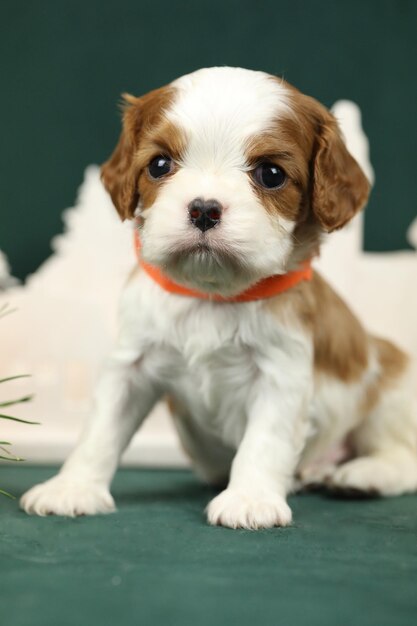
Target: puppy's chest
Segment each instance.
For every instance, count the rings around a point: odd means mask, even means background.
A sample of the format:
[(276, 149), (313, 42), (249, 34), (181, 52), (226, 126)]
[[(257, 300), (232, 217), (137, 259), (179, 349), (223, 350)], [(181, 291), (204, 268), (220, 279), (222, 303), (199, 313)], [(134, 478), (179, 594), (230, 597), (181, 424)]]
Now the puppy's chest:
[(142, 272), (126, 291), (122, 303), (122, 327), (121, 346), (146, 358), (147, 373), (158, 383), (163, 391), (174, 395), (191, 417), (229, 443), (236, 443), (244, 429), (246, 419), (251, 403), (260, 392), (262, 379), (266, 378), (270, 386), (277, 385), (285, 389), (292, 378), (298, 375), (308, 356), (309, 349), (296, 326), (283, 325), (264, 305), (263, 301), (234, 304), (211, 302), (175, 296), (164, 291)]
[(164, 389), (176, 397), (189, 415), (207, 430), (218, 435), (227, 443), (233, 445), (239, 442), (244, 431), (248, 409), (256, 393), (256, 388), (265, 368), (280, 376), (280, 369), (291, 356), (292, 342), (286, 333), (271, 316), (263, 311), (259, 303), (235, 305), (201, 302), (197, 301), (187, 303), (175, 302), (178, 306), (159, 307), (146, 322), (148, 353), (151, 357), (153, 372)]
[(159, 352), (161, 359), (160, 377), (171, 393), (180, 395), (201, 412), (207, 415), (223, 413), (226, 405), (229, 413), (233, 405), (241, 407), (245, 403), (248, 387), (256, 380), (257, 370), (257, 356), (262, 344), (268, 344), (266, 338), (260, 338), (256, 333), (252, 316), (234, 312), (221, 306), (211, 308), (201, 307), (191, 308), (184, 316), (180, 315), (173, 322), (168, 335), (159, 334), (153, 345), (155, 352)]

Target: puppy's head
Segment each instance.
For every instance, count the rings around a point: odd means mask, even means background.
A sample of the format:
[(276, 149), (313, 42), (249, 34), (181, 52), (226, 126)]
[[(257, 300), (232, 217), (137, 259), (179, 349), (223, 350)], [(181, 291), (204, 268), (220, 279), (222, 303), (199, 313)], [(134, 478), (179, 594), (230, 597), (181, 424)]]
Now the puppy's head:
[(145, 261), (160, 267), (175, 280), (190, 287), (227, 296), (240, 292), (266, 276), (287, 272), (316, 252), (321, 233), (341, 228), (365, 205), (369, 190), (369, 183), (357, 163), (346, 149), (335, 120), (326, 108), (281, 80), (264, 73), (235, 68), (212, 68), (198, 71), (139, 98), (125, 96), (123, 128), (119, 142), (112, 156), (102, 167), (102, 178), (122, 219), (136, 217), (141, 225), (142, 253)]

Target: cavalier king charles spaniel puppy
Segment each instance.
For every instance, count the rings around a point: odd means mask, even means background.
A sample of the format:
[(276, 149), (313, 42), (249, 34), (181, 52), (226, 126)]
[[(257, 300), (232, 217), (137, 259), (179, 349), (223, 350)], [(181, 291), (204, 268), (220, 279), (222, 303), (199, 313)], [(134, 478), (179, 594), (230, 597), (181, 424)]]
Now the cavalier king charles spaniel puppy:
[[(391, 343), (368, 333), (342, 300), (311, 266), (324, 234), (341, 228), (366, 204), (370, 186), (361, 168), (346, 148), (336, 121), (326, 108), (281, 79), (259, 71), (225, 67), (198, 70), (141, 97), (124, 96), (123, 130), (114, 152), (102, 168), (102, 179), (122, 220), (132, 219), (139, 261), (125, 287), (120, 306), (120, 335), (98, 385), (95, 409), (78, 444), (57, 476), (27, 491), (20, 504), (30, 514), (84, 515), (111, 512), (115, 507), (109, 488), (122, 452), (157, 401), (166, 396), (182, 444), (196, 471), (204, 480), (223, 489), (206, 507), (209, 524), (254, 529), (289, 525), (293, 516), (286, 499), (289, 492), (317, 484), (334, 491), (391, 496), (417, 490), (417, 418), (408, 384), (409, 358)], [(329, 451), (343, 443), (348, 454), (337, 462), (329, 462)]]

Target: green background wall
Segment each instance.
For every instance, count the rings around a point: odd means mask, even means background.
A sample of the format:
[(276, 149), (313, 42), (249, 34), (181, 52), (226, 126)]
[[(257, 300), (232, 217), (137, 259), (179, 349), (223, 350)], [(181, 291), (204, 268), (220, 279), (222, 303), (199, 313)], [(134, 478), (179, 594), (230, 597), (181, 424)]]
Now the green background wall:
[(366, 216), (365, 246), (369, 250), (406, 249), (405, 231), (417, 212), (416, 185), (417, 106), (416, 81), (417, 39), (417, 2), (410, 0), (173, 0), (55, 0), (19, 1), (2, 0), (0, 5), (1, 133), (0, 168), (0, 248), (8, 254), (14, 274), (23, 277), (34, 270), (50, 253), (49, 240), (62, 229), (61, 211), (72, 205), (86, 165), (103, 161), (112, 149), (119, 132), (118, 95), (125, 90), (138, 95), (200, 67), (214, 65), (237, 65), (283, 75), (292, 83), (330, 106), (337, 99), (350, 98), (362, 108), (364, 126), (371, 142), (371, 156), (378, 180)]

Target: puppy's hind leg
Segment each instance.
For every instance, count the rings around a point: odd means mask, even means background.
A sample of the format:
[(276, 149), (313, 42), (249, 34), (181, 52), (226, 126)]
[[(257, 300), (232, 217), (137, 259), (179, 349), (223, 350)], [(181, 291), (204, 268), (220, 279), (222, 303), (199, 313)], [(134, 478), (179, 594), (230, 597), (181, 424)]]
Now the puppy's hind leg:
[(417, 414), (415, 402), (408, 383), (408, 365), (405, 355), (387, 341), (374, 340), (378, 350), (381, 372), (378, 382), (378, 386), (370, 390), (374, 397), (373, 404), (365, 419), (351, 434), (351, 441), (356, 458), (339, 466), (328, 480), (329, 487), (340, 491), (361, 492), (377, 495), (392, 496), (417, 491)]

